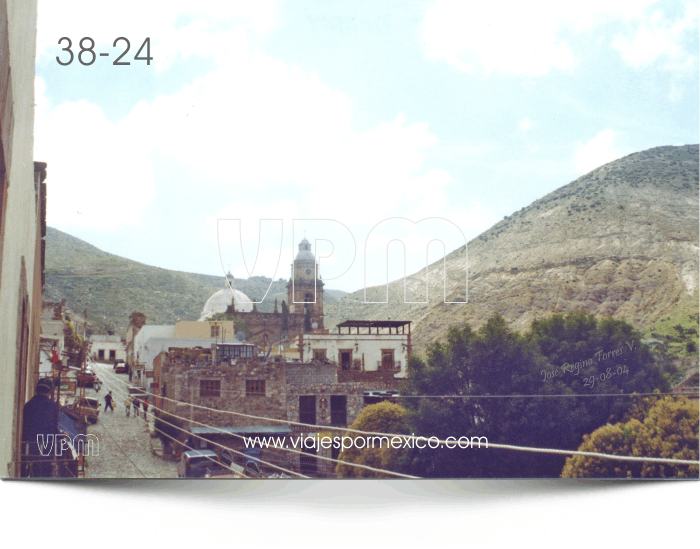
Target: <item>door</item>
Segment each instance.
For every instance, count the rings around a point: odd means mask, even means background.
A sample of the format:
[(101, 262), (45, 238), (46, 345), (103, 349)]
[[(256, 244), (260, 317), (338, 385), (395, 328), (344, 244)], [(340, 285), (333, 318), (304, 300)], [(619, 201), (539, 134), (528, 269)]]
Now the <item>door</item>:
[(352, 367), (352, 350), (345, 349), (341, 349), (339, 352), (339, 360), (342, 370), (350, 370)]
[(313, 425), (316, 424), (316, 396), (299, 396), (299, 422)]
[(316, 447), (308, 448), (304, 447), (303, 450), (304, 454), (300, 455), (300, 464), (301, 474), (309, 476), (313, 476), (317, 474), (317, 470)]
[(344, 395), (331, 395), (330, 399), (331, 413), (331, 425), (345, 427), (347, 424), (347, 397)]

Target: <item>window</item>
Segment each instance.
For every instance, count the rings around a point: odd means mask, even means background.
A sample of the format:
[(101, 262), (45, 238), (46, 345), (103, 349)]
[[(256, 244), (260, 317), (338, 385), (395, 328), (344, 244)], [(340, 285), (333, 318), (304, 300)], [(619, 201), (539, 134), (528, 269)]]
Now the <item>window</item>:
[(382, 354), (381, 369), (386, 370), (393, 370), (395, 366), (394, 361), (394, 349), (382, 349)]
[(253, 345), (249, 344), (223, 344), (218, 346), (219, 357), (222, 359), (253, 358)]
[(352, 350), (348, 349), (339, 349), (339, 362), (341, 366), (342, 370), (348, 370), (352, 369), (352, 363), (353, 365), (352, 356)]
[(320, 360), (322, 361), (326, 359), (326, 349), (314, 349), (313, 352), (313, 359), (316, 360)]
[(221, 397), (220, 380), (200, 380), (200, 397)]
[(315, 299), (314, 300), (314, 295), (310, 293), (306, 293), (304, 297), (304, 301), (307, 303), (314, 303)]
[(246, 396), (265, 396), (266, 392), (265, 384), (265, 380), (246, 380)]
[(220, 327), (217, 325), (211, 325), (210, 328), (210, 337), (213, 338), (218, 338), (220, 335)]
[(109, 353), (109, 359), (112, 360), (116, 359), (116, 350), (110, 350)]
[(330, 399), (331, 415), (331, 425), (345, 427), (347, 424), (347, 397), (344, 395), (331, 395)]

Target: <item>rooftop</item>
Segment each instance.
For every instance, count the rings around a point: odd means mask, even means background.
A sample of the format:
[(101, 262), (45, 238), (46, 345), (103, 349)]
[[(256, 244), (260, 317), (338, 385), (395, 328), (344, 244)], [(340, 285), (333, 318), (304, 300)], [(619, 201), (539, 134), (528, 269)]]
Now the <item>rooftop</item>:
[(340, 328), (344, 327), (373, 328), (388, 328), (399, 327), (411, 324), (412, 321), (404, 320), (406, 321), (378, 320), (347, 320), (336, 325)]

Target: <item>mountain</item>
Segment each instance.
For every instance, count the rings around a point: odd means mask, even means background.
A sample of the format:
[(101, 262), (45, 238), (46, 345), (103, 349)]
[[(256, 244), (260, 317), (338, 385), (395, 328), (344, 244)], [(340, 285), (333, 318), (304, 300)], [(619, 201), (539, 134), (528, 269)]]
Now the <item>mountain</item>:
[[(98, 334), (112, 329), (118, 334), (124, 334), (132, 311), (140, 311), (147, 316), (148, 324), (173, 324), (177, 320), (197, 320), (207, 299), (216, 291), (223, 287), (223, 277), (175, 271), (150, 266), (105, 252), (79, 239), (49, 226), (47, 232), (44, 300), (57, 302), (65, 298), (68, 307), (80, 318), (87, 309), (89, 327)], [(262, 298), (272, 282), (266, 298), (258, 307), (261, 312), (273, 311), (275, 296), (280, 300), (287, 298), (287, 280), (279, 279), (273, 282), (268, 278), (258, 276), (247, 279), (236, 279), (236, 287), (252, 298)], [(324, 301), (328, 303), (346, 294), (339, 290), (325, 291)]]
[[(403, 279), (389, 283), (389, 304), (363, 304), (363, 290), (355, 292), (325, 307), (327, 327), (346, 319), (407, 319), (413, 321), (413, 341), (418, 347), (445, 335), (449, 327), (467, 322), (476, 328), (498, 311), (514, 329), (526, 330), (534, 319), (554, 313), (582, 309), (597, 315), (625, 319), (641, 329), (648, 328), (682, 306), (698, 311), (698, 145), (658, 147), (630, 155), (600, 167), (507, 217), (467, 244), (447, 255), (445, 263), (448, 302), (460, 298), (459, 281), (464, 281), (466, 256), (468, 251), (468, 303), (443, 303), (443, 260), (429, 266), (429, 304), (403, 304)], [(424, 287), (426, 273), (424, 269), (407, 278), (407, 291), (414, 294)], [(367, 301), (385, 300), (386, 285), (367, 289)]]

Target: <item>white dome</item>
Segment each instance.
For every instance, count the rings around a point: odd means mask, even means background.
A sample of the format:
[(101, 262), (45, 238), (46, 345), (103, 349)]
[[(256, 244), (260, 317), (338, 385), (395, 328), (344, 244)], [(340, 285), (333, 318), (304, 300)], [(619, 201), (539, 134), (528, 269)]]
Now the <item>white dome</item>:
[(218, 313), (225, 313), (227, 309), (231, 304), (233, 298), (235, 301), (235, 310), (241, 312), (250, 312), (253, 308), (253, 304), (250, 298), (240, 291), (235, 289), (225, 288), (216, 292), (207, 300), (199, 320), (203, 321)]

